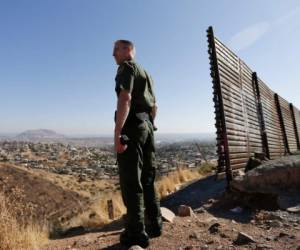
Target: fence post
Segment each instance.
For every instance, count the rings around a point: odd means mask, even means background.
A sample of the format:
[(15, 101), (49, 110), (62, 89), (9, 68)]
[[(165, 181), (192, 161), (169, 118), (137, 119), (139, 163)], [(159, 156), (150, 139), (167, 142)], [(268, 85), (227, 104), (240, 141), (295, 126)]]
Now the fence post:
[(292, 116), (294, 129), (296, 138), (297, 145), (297, 149), (300, 150), (299, 134), (298, 133), (297, 125), (295, 117), (294, 108), (292, 103), (290, 103), (290, 109)]
[(112, 199), (108, 200), (107, 201), (107, 205), (108, 211), (109, 219), (113, 220), (114, 218), (114, 212), (113, 203)]
[(270, 155), (268, 141), (265, 124), (263, 112), (262, 102), (261, 99), (260, 90), (257, 77), (257, 73), (255, 72), (253, 72), (252, 77), (253, 87), (254, 89), (254, 93), (256, 93), (257, 107), (259, 121), (261, 134), (262, 140), (263, 152), (265, 156), (269, 159), (270, 159)]
[(284, 123), (283, 116), (279, 100), (277, 92), (276, 94), (275, 92), (274, 96), (277, 109), (277, 113), (279, 118), (280, 124), (282, 130), (283, 136), (285, 147), (285, 154), (290, 154), (290, 151), (288, 143), (287, 136)]
[(207, 31), (208, 45), (209, 49), (208, 50), (210, 62), (211, 78), (212, 76), (213, 81), (214, 99), (213, 99), (215, 106), (216, 124), (215, 124), (217, 131), (217, 143), (219, 159), (218, 165), (219, 169), (225, 164), (226, 175), (228, 186), (229, 186), (231, 180), (233, 179), (231, 166), (230, 163), (229, 150), (227, 134), (227, 130), (225, 120), (225, 115), (223, 107), (223, 101), (222, 94), (221, 85), (218, 66), (217, 59), (214, 37), (213, 28), (210, 26)]

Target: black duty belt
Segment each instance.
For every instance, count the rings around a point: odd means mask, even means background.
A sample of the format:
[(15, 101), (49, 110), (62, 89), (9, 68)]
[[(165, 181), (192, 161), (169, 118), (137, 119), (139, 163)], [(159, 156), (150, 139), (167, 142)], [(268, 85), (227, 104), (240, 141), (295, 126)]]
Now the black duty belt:
[[(141, 121), (147, 120), (151, 121), (152, 117), (151, 117), (150, 113), (146, 112), (134, 112), (130, 111), (128, 116), (127, 119), (128, 120), (135, 120), (137, 119)], [(116, 115), (117, 111), (115, 111), (114, 120), (116, 123)]]

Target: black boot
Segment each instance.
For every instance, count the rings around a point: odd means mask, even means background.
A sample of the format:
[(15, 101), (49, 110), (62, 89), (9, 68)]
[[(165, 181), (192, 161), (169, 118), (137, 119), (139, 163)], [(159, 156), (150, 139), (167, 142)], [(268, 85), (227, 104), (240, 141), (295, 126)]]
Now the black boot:
[(146, 231), (150, 238), (153, 238), (161, 236), (162, 232), (162, 226), (160, 225), (149, 224), (147, 225), (146, 226)]
[(125, 229), (125, 231), (121, 233), (120, 237), (120, 241), (121, 245), (128, 247), (130, 247), (134, 245), (138, 245), (143, 248), (145, 248), (149, 246), (149, 238), (146, 232), (142, 232), (137, 234), (132, 234), (128, 233)]

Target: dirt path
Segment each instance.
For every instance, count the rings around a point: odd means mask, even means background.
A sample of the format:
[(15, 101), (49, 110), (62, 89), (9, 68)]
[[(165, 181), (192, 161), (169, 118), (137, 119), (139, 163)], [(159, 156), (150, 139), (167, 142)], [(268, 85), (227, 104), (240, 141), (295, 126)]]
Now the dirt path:
[[(234, 212), (229, 209), (235, 208), (239, 205), (228, 198), (228, 195), (224, 194), (225, 188), (225, 181), (217, 181), (211, 176), (195, 182), (183, 189), (171, 195), (162, 201), (162, 206), (167, 207), (176, 212), (179, 205), (184, 204), (192, 207), (196, 215), (189, 217), (176, 217), (173, 223), (164, 222), (164, 229), (163, 234), (160, 238), (151, 239), (149, 249), (155, 250), (172, 249), (180, 250), (201, 249), (292, 249), (300, 250), (300, 214), (292, 214), (282, 211), (255, 211), (244, 208), (238, 209)], [(116, 221), (99, 230), (77, 236), (51, 241), (49, 245), (42, 248), (43, 250), (66, 249), (107, 249), (112, 250), (119, 249), (123, 249), (118, 242), (120, 233), (122, 230), (122, 222)], [(241, 239), (237, 240), (239, 234)]]

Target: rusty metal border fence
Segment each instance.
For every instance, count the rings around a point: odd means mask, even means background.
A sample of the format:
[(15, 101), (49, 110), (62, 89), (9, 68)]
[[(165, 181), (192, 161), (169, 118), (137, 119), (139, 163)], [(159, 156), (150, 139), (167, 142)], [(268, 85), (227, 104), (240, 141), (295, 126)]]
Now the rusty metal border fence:
[(211, 75), (213, 84), (213, 98), (215, 110), (215, 116), (217, 135), (218, 173), (225, 171), (229, 183), (232, 178), (232, 172), (233, 170), (245, 167), (248, 160), (255, 152), (263, 153), (268, 159), (274, 159), (294, 152), (300, 150), (300, 144), (299, 140), (300, 132), (300, 111), (290, 103), (271, 90), (245, 63), (218, 39), (214, 35), (212, 26), (207, 29), (208, 45), (208, 49), (210, 64)]

